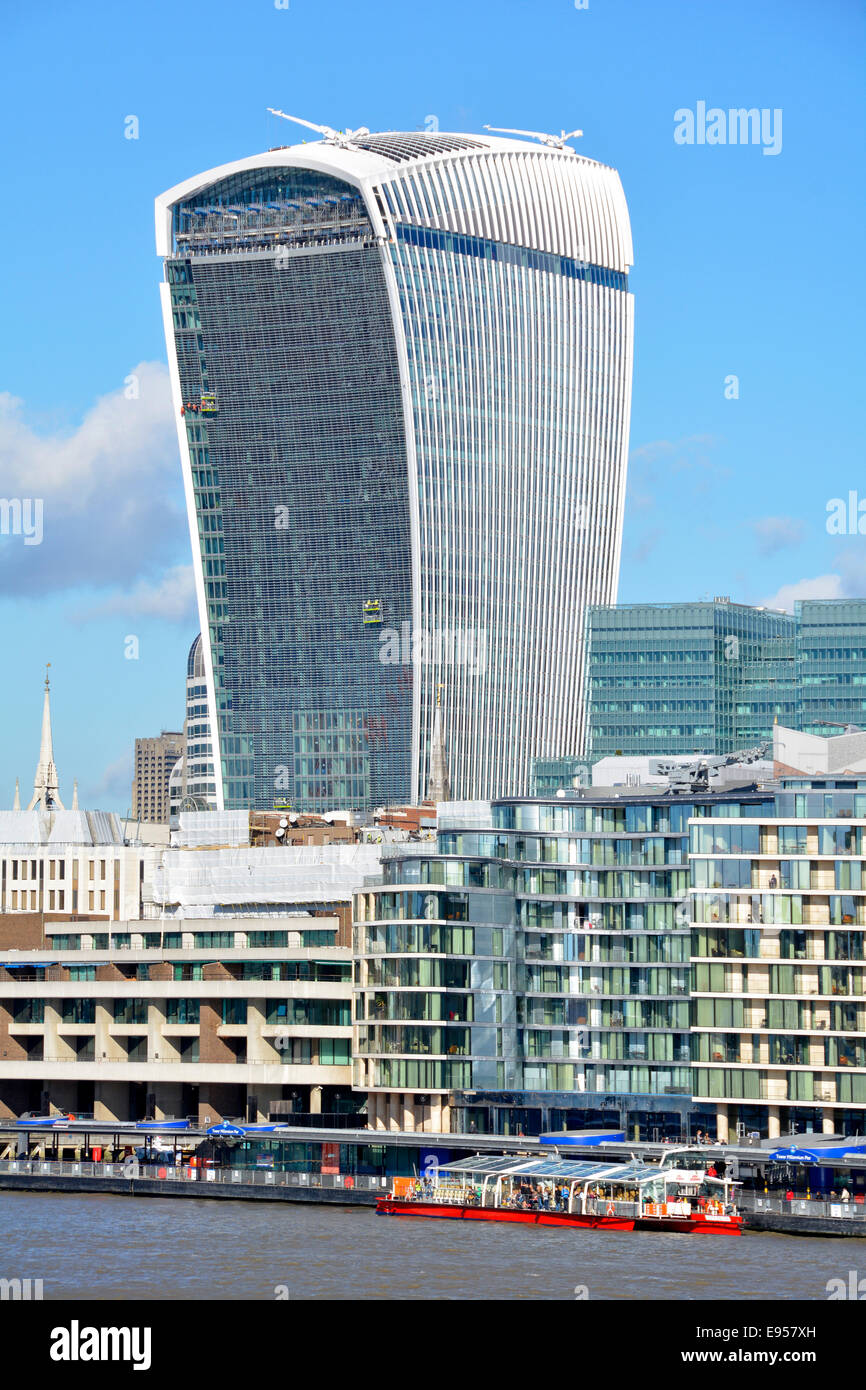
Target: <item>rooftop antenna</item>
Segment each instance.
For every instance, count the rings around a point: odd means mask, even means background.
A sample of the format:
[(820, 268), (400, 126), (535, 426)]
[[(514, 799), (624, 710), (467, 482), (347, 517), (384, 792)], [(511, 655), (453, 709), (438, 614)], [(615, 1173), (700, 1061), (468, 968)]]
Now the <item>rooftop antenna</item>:
[(344, 148), (350, 147), (356, 138), (370, 134), (369, 128), (363, 127), (354, 130), (338, 131), (328, 126), (310, 122), (302, 118), (298, 118), (273, 108), (267, 108), (270, 113), (276, 116), (296, 123), (319, 133), (327, 143), (335, 144)]
[(549, 148), (558, 149), (570, 153), (575, 153), (565, 142), (583, 136), (583, 131), (578, 129), (568, 133), (562, 130), (559, 136), (542, 132), (504, 128), (499, 128), (485, 125), (484, 129), (496, 133), (512, 134), (525, 136), (539, 140)]

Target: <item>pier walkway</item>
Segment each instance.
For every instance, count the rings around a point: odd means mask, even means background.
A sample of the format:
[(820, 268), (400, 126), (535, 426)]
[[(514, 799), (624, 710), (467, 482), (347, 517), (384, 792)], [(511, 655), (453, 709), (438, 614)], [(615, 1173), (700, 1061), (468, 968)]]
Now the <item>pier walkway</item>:
[[(194, 1167), (189, 1164), (145, 1164), (133, 1159), (121, 1162), (55, 1161), (25, 1158), (0, 1161), (0, 1190), (16, 1190), (75, 1193), (109, 1193), (114, 1195), (284, 1201), (373, 1207), (390, 1186), (392, 1178), (378, 1176), (275, 1171), (268, 1169), (243, 1169)], [(746, 1229), (792, 1234), (866, 1238), (866, 1208), (849, 1202), (782, 1198), (745, 1191), (739, 1194), (738, 1203)]]

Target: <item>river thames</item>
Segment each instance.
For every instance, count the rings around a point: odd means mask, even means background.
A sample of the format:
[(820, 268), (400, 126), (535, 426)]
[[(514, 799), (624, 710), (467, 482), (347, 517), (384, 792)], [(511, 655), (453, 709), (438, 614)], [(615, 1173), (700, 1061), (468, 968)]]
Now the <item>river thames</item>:
[(757, 1233), (734, 1238), (604, 1232), (377, 1217), (371, 1209), (287, 1204), (5, 1192), (0, 1193), (0, 1278), (42, 1279), (44, 1299), (145, 1300), (241, 1299), (342, 1300), (828, 1300), (827, 1281), (848, 1278), (851, 1270), (866, 1272), (866, 1240), (825, 1239)]

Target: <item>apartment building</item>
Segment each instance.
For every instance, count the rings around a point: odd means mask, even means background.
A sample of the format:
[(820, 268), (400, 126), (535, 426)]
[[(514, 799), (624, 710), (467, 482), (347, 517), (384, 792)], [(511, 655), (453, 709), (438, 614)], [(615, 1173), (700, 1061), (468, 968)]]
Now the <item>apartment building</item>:
[(321, 944), (323, 928), (336, 940), (338, 919), (294, 917), (292, 932), (273, 928), (273, 921), (245, 922), (241, 932), (233, 922), (185, 921), (176, 930), (150, 930), (141, 922), (120, 923), (106, 932), (101, 922), (82, 921), (74, 934), (52, 932), (45, 950), (0, 952), (0, 1117), (65, 1112), (107, 1120), (193, 1118), (202, 1125), (232, 1117), (255, 1121), (296, 1113), (330, 1113), (360, 1107), (351, 1094), (351, 962), (349, 948)]
[(774, 1138), (785, 1130), (852, 1134), (866, 1129), (866, 885), (863, 881), (866, 781), (827, 779), (713, 793), (586, 791), (552, 799), (453, 804), (441, 808), (437, 845), (392, 847), (383, 854), (381, 879), (355, 896), (354, 1086), (367, 1094), (370, 1123), (376, 1127), (526, 1133), (613, 1123), (642, 1138), (677, 1137), (700, 1129), (723, 1136), (753, 1132)]
[(693, 1095), (697, 1101), (715, 1106), (717, 1131), (721, 1139), (754, 1129), (772, 1138), (791, 1131), (854, 1134), (866, 1131), (866, 779), (784, 779), (770, 810), (747, 822), (690, 822), (690, 891), (692, 914)]

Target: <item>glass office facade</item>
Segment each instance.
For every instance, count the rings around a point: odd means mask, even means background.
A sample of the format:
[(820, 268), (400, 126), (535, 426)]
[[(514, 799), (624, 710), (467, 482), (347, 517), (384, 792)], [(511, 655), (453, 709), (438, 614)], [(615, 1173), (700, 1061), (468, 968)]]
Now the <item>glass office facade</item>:
[(798, 690), (800, 703), (798, 728), (808, 733), (828, 735), (841, 730), (828, 728), (823, 721), (866, 727), (866, 600), (801, 601), (794, 606), (798, 630), (797, 661)]
[(648, 756), (696, 753), (725, 755), (772, 738), (773, 723), (815, 734), (832, 735), (834, 724), (866, 725), (866, 599), (797, 602), (794, 616), (732, 603), (641, 604), (591, 608), (587, 613), (589, 756), (592, 761), (615, 754)]
[(590, 608), (587, 616), (589, 755), (593, 762), (610, 755), (726, 754), (771, 739), (774, 721), (789, 727), (796, 716), (795, 622), (787, 615), (737, 604), (707, 603), (628, 605)]
[(788, 1130), (863, 1133), (866, 1115), (866, 781), (790, 779), (776, 792), (604, 797), (592, 792), (548, 802), (515, 800), (466, 806), (440, 829), (435, 854), (400, 848), (383, 861), (383, 877), (355, 897), (354, 1087), (368, 1091), (371, 1124), (426, 1128), (435, 1104), (438, 1128), (508, 1133), (618, 1124), (645, 1138), (687, 1135), (699, 1128), (730, 1139), (754, 1130), (772, 1138)]
[(453, 793), (460, 797), (527, 792), (531, 757), (580, 751), (583, 739), (583, 650), (565, 637), (582, 623), (585, 604), (613, 601), (618, 577), (630, 406), (632, 342), (631, 243), (627, 209), (616, 171), (564, 151), (512, 140), (390, 132), (288, 147), (192, 179), (157, 200), (157, 239), (165, 258), (170, 303), (163, 296), (172, 365), (177, 367), (206, 663), (212, 673), (214, 738), (225, 806), (285, 805), (312, 810), (408, 802), (428, 790), (434, 710), (441, 708)]
[(220, 181), (174, 207), (175, 254), (166, 261), (204, 586), (225, 807), (286, 806), (315, 811), (407, 802), (411, 791), (411, 694), (400, 668), (378, 661), (378, 625), (364, 620), (369, 602), (377, 602), (380, 621), (398, 628), (412, 613), (408, 482), (397, 354), (381, 260), (356, 188), (312, 169), (256, 169)]

